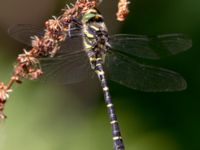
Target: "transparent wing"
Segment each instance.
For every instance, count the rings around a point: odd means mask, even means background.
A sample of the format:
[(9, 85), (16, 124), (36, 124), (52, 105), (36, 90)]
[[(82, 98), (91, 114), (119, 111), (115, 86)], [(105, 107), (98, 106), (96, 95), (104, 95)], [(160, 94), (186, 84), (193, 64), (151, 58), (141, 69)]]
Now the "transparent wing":
[(14, 39), (24, 44), (31, 46), (31, 36), (37, 35), (36, 36), (40, 37), (44, 35), (44, 31), (39, 27), (29, 24), (16, 24), (18, 25), (14, 25), (9, 28), (8, 31), (9, 36), (10, 36)]
[[(82, 51), (83, 47), (82, 44), (82, 40), (81, 36), (76, 36), (74, 35), (80, 34), (80, 32), (77, 28), (77, 30), (72, 30), (70, 33), (72, 36), (66, 39), (61, 45), (60, 51), (57, 53), (55, 57), (51, 58), (40, 58), (41, 66), (44, 73), (44, 74), (41, 78), (42, 81), (48, 81), (63, 84), (69, 84), (82, 81), (83, 80), (88, 76), (90, 75), (91, 71), (87, 56), (86, 55), (84, 51)], [(44, 32), (42, 29), (33, 25), (27, 24), (19, 24), (9, 28), (8, 32), (11, 37), (18, 41), (28, 45), (31, 46), (31, 39), (30, 37), (35, 35), (40, 37), (43, 36)]]
[(71, 53), (72, 54), (63, 53), (58, 56), (54, 58), (44, 58), (40, 59), (43, 72), (44, 72), (44, 76), (42, 76), (41, 80), (50, 82), (49, 81), (61, 84), (70, 84), (74, 83), (79, 82), (90, 76), (92, 72), (90, 68), (89, 62), (86, 55), (84, 51), (79, 51), (81, 52)]
[[(8, 34), (14, 39), (20, 42), (29, 46), (31, 46), (31, 36), (35, 36), (42, 37), (44, 34), (44, 29), (41, 28), (30, 24), (16, 24), (18, 25), (11, 26), (8, 30)], [(66, 40), (60, 44), (60, 51), (67, 51), (69, 54), (71, 49), (73, 53), (75, 50), (79, 50), (77, 51), (81, 50), (77, 48), (77, 44), (78, 46), (80, 43), (80, 39), (82, 42), (82, 39), (81, 38), (77, 39), (79, 38), (77, 37), (81, 37), (82, 33), (81, 32), (81, 28), (75, 27), (77, 28), (73, 28), (69, 31), (70, 37), (66, 38)], [(74, 44), (76, 47), (74, 49)], [(82, 50), (82, 47), (81, 48)]]
[[(145, 91), (159, 92), (164, 91), (173, 91), (182, 90), (186, 88), (186, 82), (179, 74), (169, 70), (150, 66), (144, 65), (138, 63), (126, 56), (116, 54), (119, 52), (141, 57), (146, 58), (156, 59), (161, 57), (160, 53), (153, 50), (151, 44), (154, 46), (158, 44), (157, 48), (162, 47), (159, 45), (164, 45), (164, 47), (169, 47), (165, 50), (172, 50), (171, 53), (167, 53), (167, 55), (172, 55), (185, 50), (191, 46), (191, 41), (183, 38), (183, 36), (173, 34), (175, 35), (166, 35), (154, 37), (141, 36), (129, 35), (115, 35), (111, 37), (111, 42), (112, 48), (117, 49), (112, 54), (108, 54), (105, 65), (110, 79), (130, 88)], [(49, 81), (49, 80), (64, 84), (68, 84), (81, 81), (86, 77), (91, 74), (90, 66), (86, 55), (84, 51), (82, 51), (82, 36), (73, 36), (73, 31), (71, 31), (72, 37), (67, 39), (61, 46), (61, 49), (57, 56), (53, 58), (42, 58), (41, 61), (43, 71), (45, 75), (43, 79)], [(43, 31), (38, 28), (31, 25), (17, 25), (9, 29), (10, 36), (19, 41), (26, 44), (30, 45), (30, 36), (36, 35), (39, 36), (43, 35)], [(176, 39), (177, 43), (185, 43), (185, 46), (180, 44), (178, 50), (177, 45), (172, 43), (175, 41), (170, 37), (174, 37)], [(80, 34), (80, 32), (76, 30), (76, 34)], [(170, 46), (170, 41), (172, 41)], [(177, 46), (175, 48), (173, 45)], [(162, 44), (159, 43), (162, 41)], [(143, 49), (143, 52), (140, 51)]]
[(40, 59), (42, 67), (42, 69), (44, 72), (44, 78), (41, 79), (44, 81), (53, 81), (57, 83), (65, 84), (69, 84), (82, 81), (83, 80), (87, 77), (90, 76), (91, 72), (89, 61), (86, 54), (83, 50), (82, 42), (82, 38), (83, 37), (79, 36), (78, 37), (68, 38), (65, 40), (64, 45), (56, 55), (52, 58), (42, 58)]
[(173, 71), (161, 68), (141, 64), (126, 56), (112, 53), (109, 53), (106, 58), (105, 66), (105, 70), (107, 71), (109, 79), (114, 81), (129, 88), (148, 92), (160, 92), (173, 91), (177, 91), (184, 90), (187, 86), (186, 82), (183, 77), (179, 74)]
[(117, 34), (110, 37), (110, 43), (113, 50), (113, 51), (117, 51), (128, 54), (129, 55), (136, 56), (141, 58), (152, 59), (159, 59), (166, 56), (178, 54), (179, 53), (185, 51), (190, 48), (191, 48), (192, 44), (192, 43), (191, 39), (186, 36), (182, 34), (167, 34), (155, 36), (137, 35), (121, 34)]

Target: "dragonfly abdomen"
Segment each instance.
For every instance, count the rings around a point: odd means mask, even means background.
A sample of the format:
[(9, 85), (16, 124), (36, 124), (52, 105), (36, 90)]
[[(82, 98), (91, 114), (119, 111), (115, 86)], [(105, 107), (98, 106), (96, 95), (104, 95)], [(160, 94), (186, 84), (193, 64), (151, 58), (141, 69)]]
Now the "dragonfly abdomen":
[(122, 139), (120, 130), (118, 120), (117, 122), (117, 117), (115, 112), (113, 103), (112, 102), (111, 96), (109, 90), (109, 86), (108, 88), (107, 84), (103, 67), (102, 62), (101, 60), (97, 60), (96, 68), (95, 71), (99, 79), (103, 90), (105, 102), (106, 104), (109, 117), (110, 122), (112, 129), (112, 133), (114, 145), (115, 150), (122, 150), (126, 149), (124, 147), (123, 141)]

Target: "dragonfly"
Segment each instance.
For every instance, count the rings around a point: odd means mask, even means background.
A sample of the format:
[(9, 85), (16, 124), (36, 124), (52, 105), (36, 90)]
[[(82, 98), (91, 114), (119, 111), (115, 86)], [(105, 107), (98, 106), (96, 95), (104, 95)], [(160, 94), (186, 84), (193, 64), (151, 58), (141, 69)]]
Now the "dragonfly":
[[(60, 51), (52, 58), (40, 58), (43, 72), (45, 76), (44, 80), (65, 84), (70, 84), (79, 82), (84, 80), (86, 77), (91, 76), (95, 73), (100, 81), (112, 129), (113, 142), (115, 150), (123, 150), (125, 149), (121, 134), (119, 125), (110, 93), (107, 83), (107, 79), (114, 81), (126, 87), (136, 90), (148, 92), (160, 92), (179, 91), (184, 90), (187, 86), (185, 79), (178, 73), (171, 70), (140, 63), (137, 59), (143, 59), (158, 60), (168, 56), (175, 55), (191, 48), (193, 41), (185, 35), (180, 33), (157, 35), (157, 36), (122, 34), (109, 35), (103, 17), (96, 8), (91, 8), (83, 14), (82, 18), (80, 21), (80, 26), (75, 29), (71, 29), (70, 35), (60, 46)], [(34, 25), (26, 24), (18, 24), (10, 28), (8, 32), (10, 36), (18, 41), (31, 46), (31, 37), (35, 35), (39, 37), (43, 36), (44, 31)]]

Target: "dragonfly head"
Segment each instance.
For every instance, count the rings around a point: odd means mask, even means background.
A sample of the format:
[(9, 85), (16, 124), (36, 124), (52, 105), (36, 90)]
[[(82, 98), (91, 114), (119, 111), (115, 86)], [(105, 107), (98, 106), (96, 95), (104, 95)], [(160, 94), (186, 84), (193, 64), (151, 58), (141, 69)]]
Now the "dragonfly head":
[(90, 9), (89, 9), (83, 14), (82, 21), (84, 24), (87, 23), (92, 23), (97, 22), (102, 23), (103, 21), (103, 17), (100, 13), (96, 8), (92, 8)]

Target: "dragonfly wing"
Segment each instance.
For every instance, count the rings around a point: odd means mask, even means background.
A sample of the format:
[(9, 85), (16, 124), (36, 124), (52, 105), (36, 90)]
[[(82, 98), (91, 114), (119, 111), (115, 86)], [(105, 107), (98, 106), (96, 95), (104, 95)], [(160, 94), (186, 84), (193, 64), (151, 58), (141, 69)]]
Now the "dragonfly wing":
[(174, 34), (169, 34), (159, 35), (155, 37), (153, 37), (151, 41), (152, 41), (152, 46), (154, 42), (156, 44), (158, 43), (157, 47), (161, 50), (162, 49), (167, 52), (163, 52), (165, 53), (168, 53), (168, 55), (175, 55), (179, 53), (187, 50), (191, 48), (192, 46), (192, 40), (187, 36), (183, 34), (177, 34), (179, 33)]
[(136, 56), (141, 58), (150, 59), (159, 59), (166, 56), (174, 55), (187, 50), (188, 49), (192, 46), (192, 41), (186, 36), (182, 34), (167, 34), (155, 36), (139, 35), (119, 34), (117, 34), (110, 37), (110, 42), (111, 46), (114, 51), (118, 51), (129, 55)]
[(31, 36), (35, 36), (34, 35), (39, 37), (43, 36), (44, 32), (42, 29), (36, 26), (29, 24), (16, 24), (18, 25), (14, 25), (9, 28), (8, 31), (9, 36), (10, 36), (14, 39), (20, 42), (29, 46), (31, 46)]
[(44, 71), (44, 76), (42, 76), (41, 80), (47, 82), (54, 82), (60, 84), (70, 84), (79, 82), (83, 80), (91, 74), (92, 72), (90, 68), (89, 62), (86, 55), (84, 51), (80, 51), (73, 54), (71, 53), (70, 55), (65, 53), (61, 55), (61, 54), (54, 58), (41, 58), (40, 60), (43, 73)]
[(82, 38), (81, 36), (77, 36), (75, 37), (69, 38), (65, 40), (61, 46), (60, 51), (52, 58), (42, 58), (40, 59), (42, 67), (42, 69), (44, 72), (44, 78), (41, 80), (52, 81), (53, 81), (57, 83), (65, 84), (69, 84), (79, 82), (83, 80), (91, 74), (91, 69), (88, 58), (85, 52), (84, 50), (83, 52)]
[(161, 68), (141, 64), (126, 56), (122, 55), (117, 55), (113, 53), (109, 53), (106, 58), (105, 67), (106, 70), (108, 74), (108, 78), (125, 86), (132, 89), (149, 92), (160, 92), (173, 91), (177, 91), (184, 90), (187, 86), (186, 82), (182, 76), (177, 73), (173, 71)]
[[(31, 37), (34, 36), (42, 37), (44, 34), (44, 30), (39, 27), (29, 24), (18, 24), (13, 26), (8, 29), (8, 33), (11, 37), (20, 42), (29, 46), (31, 46), (32, 41)], [(69, 31), (70, 37), (66, 38), (66, 40), (65, 41), (60, 43), (60, 51), (66, 53), (64, 52), (70, 53), (76, 51), (74, 50), (80, 51), (82, 48), (82, 37), (81, 28), (75, 27), (77, 28), (73, 28)]]

